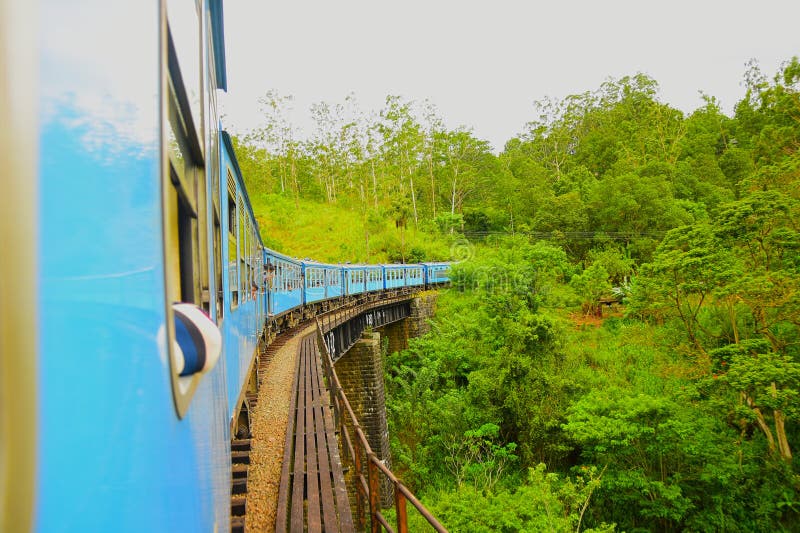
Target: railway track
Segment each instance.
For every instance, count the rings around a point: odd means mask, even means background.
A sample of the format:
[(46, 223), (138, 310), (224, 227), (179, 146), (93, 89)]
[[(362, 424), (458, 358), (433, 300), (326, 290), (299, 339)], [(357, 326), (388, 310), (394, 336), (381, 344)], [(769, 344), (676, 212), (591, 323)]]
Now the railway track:
[[(246, 436), (234, 434), (231, 443), (231, 467), (232, 471), (231, 490), (231, 533), (245, 533), (246, 517), (247, 483), (250, 460), (251, 447), (253, 438), (249, 430)], [(263, 382), (276, 353), (282, 348), (296, 335), (312, 324), (313, 318), (301, 322), (291, 328), (281, 331), (264, 348), (259, 350), (254, 368), (256, 386), (254, 391), (246, 392), (247, 411), (252, 413), (257, 404), (259, 393)]]
[[(231, 446), (231, 466), (232, 470), (231, 493), (231, 533), (242, 533), (246, 530), (248, 482), (248, 476), (251, 460), (250, 454), (253, 443), (253, 436), (248, 422), (244, 431), (241, 425), (232, 437)], [(267, 332), (259, 348), (253, 368), (248, 392), (244, 393), (247, 412), (252, 413), (258, 403), (258, 397), (276, 354), (292, 339), (314, 323), (314, 317), (299, 321), (296, 325), (278, 332), (274, 337)], [(359, 311), (391, 301), (391, 299), (381, 299), (370, 298), (350, 301), (336, 309), (316, 309), (317, 317), (325, 316), (329, 325), (352, 319), (354, 309)], [(409, 293), (405, 291), (393, 291), (390, 298), (408, 297)], [(343, 352), (348, 347), (343, 347)]]

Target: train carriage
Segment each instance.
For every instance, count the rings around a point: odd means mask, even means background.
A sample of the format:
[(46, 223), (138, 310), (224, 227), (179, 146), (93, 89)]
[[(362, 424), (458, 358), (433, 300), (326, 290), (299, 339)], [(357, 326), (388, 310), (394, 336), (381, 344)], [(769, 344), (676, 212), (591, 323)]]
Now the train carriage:
[(384, 289), (391, 289), (400, 288), (405, 286), (405, 273), (400, 265), (383, 265), (382, 267), (385, 281), (384, 282)]
[(265, 289), (264, 248), (239, 166), (237, 162), (230, 136), (221, 129), (220, 134), (220, 178), (217, 189), (212, 193), (213, 226), (210, 232), (213, 237), (211, 250), (216, 263), (217, 255), (226, 258), (225, 269), (227, 275), (219, 276), (221, 282), (216, 293), (221, 303), (216, 312), (215, 317), (223, 335), (223, 354), (227, 384), (228, 416), (232, 420), (242, 404), (241, 394), (252, 366), (259, 336), (262, 330), (267, 310), (267, 293)]
[[(38, 115), (5, 125), (31, 140), (32, 172), (11, 178), (39, 184), (30, 214), (38, 223), (36, 257), (31, 305), (36, 309), (35, 328), (23, 333), (35, 338), (36, 372), (30, 392), (36, 400), (15, 405), (24, 411), (29, 427), (16, 430), (33, 434), (32, 471), (15, 471), (14, 483), (29, 487), (13, 505), (22, 518), (7, 527), (45, 531), (230, 531), (230, 429), (224, 422), (231, 414), (225, 358), (189, 368), (177, 334), (175, 301), (204, 310), (223, 329), (234, 322), (218, 295), (226, 275), (222, 246), (224, 209), (216, 192), (221, 189), (216, 95), (226, 84), (221, 2), (212, 0), (194, 2), (121, 0), (113, 3), (42, 1), (30, 10), (31, 18), (13, 24), (40, 39), (30, 49), (16, 41), (13, 54), (32, 54), (24, 63), (39, 71), (40, 88), (18, 71), (8, 78), (21, 87), (14, 94), (37, 98)], [(255, 338), (258, 318), (249, 316), (238, 338)], [(64, 31), (51, 31), (55, 20)], [(0, 322), (9, 315), (3, 307)], [(235, 348), (249, 350), (247, 342)], [(1, 449), (9, 442), (3, 434)]]
[(416, 264), (412, 265), (407, 265), (405, 274), (406, 276), (406, 285), (410, 287), (424, 285), (424, 270), (422, 266), (423, 265)]
[(309, 304), (325, 300), (338, 298), (343, 295), (342, 288), (340, 267), (333, 265), (324, 264), (310, 261), (301, 261), (303, 271), (304, 285), (304, 294), (303, 303)]
[[(42, 1), (33, 9), (21, 1), (11, 9), (1, 0), (1, 28), (9, 40), (0, 40), (0, 61), (13, 56), (15, 65), (29, 65), (29, 71), (6, 76), (14, 94), (0, 100), (0, 110), (7, 121), (0, 153), (11, 178), (0, 198), (0, 231), (13, 244), (6, 261), (0, 261), (0, 279), (13, 280), (0, 294), (0, 385), (19, 401), (0, 404), (0, 415), (17, 431), (0, 434), (0, 459), (9, 468), (0, 470), (0, 505), (15, 494), (0, 516), (0, 530), (77, 531), (231, 531), (231, 440), (240, 430), (259, 342), (264, 342), (266, 325), (290, 323), (327, 302), (388, 287), (387, 266), (306, 264), (264, 247), (232, 143), (220, 124), (216, 98), (227, 86), (221, 0), (120, 0), (114, 3)], [(217, 354), (192, 354), (186, 319), (191, 313), (219, 338)], [(392, 283), (418, 285), (420, 264), (398, 268)], [(49, 31), (55, 20), (68, 31)]]
[(279, 317), (303, 305), (304, 290), (303, 283), (303, 267), (301, 262), (269, 249), (264, 249), (264, 265), (269, 288), (269, 294), (267, 307), (270, 318)]
[(424, 284), (429, 287), (435, 285), (449, 282), (450, 263), (442, 262), (429, 262), (421, 264), (424, 272)]

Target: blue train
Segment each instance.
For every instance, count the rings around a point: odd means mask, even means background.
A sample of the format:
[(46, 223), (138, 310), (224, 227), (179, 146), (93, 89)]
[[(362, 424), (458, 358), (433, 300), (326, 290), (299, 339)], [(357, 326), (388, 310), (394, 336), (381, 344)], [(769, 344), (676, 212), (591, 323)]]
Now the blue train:
[[(360, 295), (447, 282), (448, 263), (409, 265), (332, 265), (294, 259), (264, 248), (231, 143), (220, 123), (217, 97), (227, 86), (221, 0), (0, 1), (0, 112), (5, 120), (0, 147), (4, 175), (0, 197), (0, 395), (0, 531), (229, 531), (231, 527), (231, 439), (241, 428), (245, 392), (259, 343), (276, 331)], [(187, 350), (186, 307), (199, 310), (219, 334), (220, 358)]]

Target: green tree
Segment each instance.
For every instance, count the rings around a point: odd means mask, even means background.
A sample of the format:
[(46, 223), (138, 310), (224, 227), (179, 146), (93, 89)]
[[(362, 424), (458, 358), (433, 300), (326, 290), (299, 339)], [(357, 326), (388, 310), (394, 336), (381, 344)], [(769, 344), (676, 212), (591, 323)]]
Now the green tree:
[(600, 301), (603, 296), (609, 296), (611, 293), (611, 284), (609, 281), (609, 273), (599, 262), (595, 262), (580, 274), (574, 275), (570, 281), (570, 284), (578, 295), (580, 295), (582, 309), (586, 315), (602, 316), (602, 306)]

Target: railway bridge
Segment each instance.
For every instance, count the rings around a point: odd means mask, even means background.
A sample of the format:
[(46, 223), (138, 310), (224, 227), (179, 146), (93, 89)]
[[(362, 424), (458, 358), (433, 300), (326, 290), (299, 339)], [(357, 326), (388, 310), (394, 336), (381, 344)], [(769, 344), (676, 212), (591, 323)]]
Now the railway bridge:
[[(339, 307), (306, 320), (271, 340), (267, 334), (255, 361), (242, 410), (233, 429), (232, 531), (291, 531), (295, 532), (408, 531), (406, 512), (409, 503), (438, 531), (446, 531), (392, 472), (383, 377), (383, 348), (390, 353), (408, 347), (408, 338), (427, 333), (436, 302), (437, 292), (404, 289), (348, 300)], [(380, 509), (395, 507), (396, 525), (390, 525)]]

